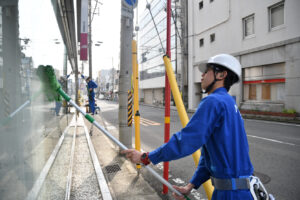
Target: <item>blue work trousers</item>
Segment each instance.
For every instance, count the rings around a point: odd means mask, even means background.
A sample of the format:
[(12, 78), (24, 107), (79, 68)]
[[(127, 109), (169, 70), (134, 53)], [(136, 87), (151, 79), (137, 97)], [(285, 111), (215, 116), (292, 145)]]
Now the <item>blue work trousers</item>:
[(56, 101), (55, 104), (55, 112), (58, 117), (62, 104), (62, 102), (60, 101)]
[(95, 112), (95, 95), (90, 95), (89, 98), (89, 105), (91, 113), (94, 114)]

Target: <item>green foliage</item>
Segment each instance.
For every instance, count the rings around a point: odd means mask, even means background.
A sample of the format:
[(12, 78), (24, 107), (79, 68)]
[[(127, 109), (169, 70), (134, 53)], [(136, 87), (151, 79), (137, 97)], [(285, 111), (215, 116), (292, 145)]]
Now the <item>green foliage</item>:
[(291, 114), (295, 114), (296, 112), (296, 110), (294, 109), (285, 109), (284, 108), (283, 113)]
[(55, 73), (53, 67), (50, 65), (45, 66), (41, 65), (40, 64), (37, 70), (37, 74), (40, 79), (42, 83), (43, 91), (49, 101), (62, 101), (62, 97), (57, 93), (57, 90), (62, 87), (61, 86), (56, 79)]

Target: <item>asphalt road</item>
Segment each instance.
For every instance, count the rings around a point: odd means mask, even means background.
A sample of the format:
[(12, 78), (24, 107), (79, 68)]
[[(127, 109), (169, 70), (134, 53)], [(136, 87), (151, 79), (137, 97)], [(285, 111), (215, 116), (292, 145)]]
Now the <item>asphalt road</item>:
[[(299, 187), (300, 169), (300, 125), (253, 120), (249, 120), (245, 119), (245, 126), (248, 138), (251, 159), (255, 169), (255, 173), (263, 182), (269, 193), (273, 194), (276, 199), (283, 200), (299, 199), (300, 193)], [(141, 148), (145, 151), (150, 151), (163, 144), (164, 138), (164, 109), (146, 106), (140, 106), (141, 120)], [(188, 183), (194, 172), (195, 166), (192, 157), (190, 156), (170, 163), (170, 183), (181, 185)], [(109, 124), (118, 126), (118, 104), (115, 102), (105, 101), (97, 102), (101, 107), (102, 115)], [(171, 135), (181, 129), (181, 123), (177, 115), (177, 111), (171, 110)], [(204, 199), (205, 196), (202, 188), (197, 192), (195, 191), (192, 196), (192, 199)], [(161, 168), (160, 164), (158, 167)]]

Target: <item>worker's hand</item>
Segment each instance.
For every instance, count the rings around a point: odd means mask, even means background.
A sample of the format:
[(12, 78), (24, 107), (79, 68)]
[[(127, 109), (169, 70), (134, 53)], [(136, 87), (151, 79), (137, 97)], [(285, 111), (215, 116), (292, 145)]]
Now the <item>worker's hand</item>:
[(141, 163), (141, 158), (142, 152), (140, 152), (134, 149), (127, 149), (129, 150), (124, 150), (120, 153), (125, 154), (126, 154), (126, 157), (132, 162), (136, 164), (139, 163)]
[[(173, 185), (174, 188), (182, 194), (184, 195), (188, 195), (190, 192), (194, 187), (194, 185), (190, 183), (188, 184), (187, 185), (183, 187), (181, 185), (181, 187)], [(180, 200), (184, 200), (185, 198), (184, 196), (180, 196), (178, 195), (174, 192), (171, 194), (173, 195), (175, 199)]]

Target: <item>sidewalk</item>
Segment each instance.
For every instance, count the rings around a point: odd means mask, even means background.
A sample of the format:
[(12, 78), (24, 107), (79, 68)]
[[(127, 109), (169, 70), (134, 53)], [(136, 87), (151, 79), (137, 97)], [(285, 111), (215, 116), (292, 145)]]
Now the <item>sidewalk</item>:
[[(85, 123), (89, 130), (91, 130), (92, 136), (91, 136), (93, 144), (101, 166), (105, 177), (108, 183), (113, 199), (117, 199), (124, 200), (122, 199), (139, 200), (153, 200), (162, 199), (156, 191), (149, 185), (147, 181), (143, 178), (142, 173), (138, 173), (134, 165), (123, 157), (119, 155), (119, 147), (116, 145), (109, 139), (99, 130), (95, 127), (93, 127), (85, 118)], [(95, 119), (99, 124), (105, 128), (118, 140), (118, 131), (117, 127), (111, 126), (107, 126), (103, 118), (99, 115), (95, 115)], [(146, 169), (141, 169), (142, 172)]]

